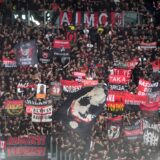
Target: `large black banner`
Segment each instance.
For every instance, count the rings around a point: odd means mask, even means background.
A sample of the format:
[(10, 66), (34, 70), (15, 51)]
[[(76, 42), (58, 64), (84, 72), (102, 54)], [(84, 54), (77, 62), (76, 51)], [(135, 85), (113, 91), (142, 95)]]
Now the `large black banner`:
[(97, 117), (103, 110), (104, 105), (105, 107), (106, 99), (106, 91), (103, 85), (97, 85), (99, 86), (91, 87), (87, 87), (82, 89), (71, 96), (67, 99), (56, 114), (56, 119), (58, 120), (62, 120), (62, 121), (67, 127), (68, 128), (73, 130), (78, 133), (81, 137), (86, 137), (87, 135), (89, 136), (93, 124), (94, 124)]
[(37, 53), (37, 49), (36, 42), (34, 41), (27, 41), (29, 42), (25, 42), (17, 44), (14, 49), (15, 49), (16, 57), (17, 65), (19, 66), (30, 65), (34, 65), (38, 63)]

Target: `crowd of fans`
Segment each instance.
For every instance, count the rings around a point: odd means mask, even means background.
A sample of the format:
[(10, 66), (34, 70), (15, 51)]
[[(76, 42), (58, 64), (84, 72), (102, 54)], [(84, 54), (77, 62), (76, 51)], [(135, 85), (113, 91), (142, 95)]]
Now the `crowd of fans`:
[[(25, 114), (21, 117), (6, 117), (4, 110), (4, 100), (24, 100), (29, 99), (36, 100), (35, 95), (37, 90), (26, 89), (22, 94), (17, 92), (17, 84), (20, 82), (27, 83), (42, 83), (47, 85), (47, 91), (49, 88), (49, 84), (54, 81), (59, 81), (63, 79), (73, 80), (72, 72), (80, 70), (82, 68), (88, 68), (87, 74), (87, 78), (96, 79), (100, 82), (108, 83), (108, 77), (114, 64), (122, 64), (135, 58), (139, 58), (139, 62), (132, 72), (132, 80), (129, 85), (129, 91), (133, 93), (137, 93), (137, 86), (140, 77), (153, 82), (156, 82), (160, 81), (160, 75), (153, 73), (151, 62), (152, 62), (160, 58), (160, 48), (145, 50), (139, 50), (138, 47), (141, 42), (154, 42), (160, 39), (160, 28), (159, 23), (156, 17), (159, 11), (159, 5), (158, 0), (149, 6), (150, 1), (146, 3), (145, 1), (141, 0), (132, 1), (124, 0), (97, 1), (87, 0), (53, 0), (31, 0), (27, 1), (12, 0), (0, 5), (0, 13), (5, 16), (10, 14), (11, 11), (24, 10), (37, 10), (41, 11), (48, 10), (61, 11), (65, 10), (82, 11), (129, 11), (137, 11), (144, 15), (147, 23), (139, 25), (131, 26), (122, 27), (124, 28), (107, 26), (100, 32), (94, 28), (86, 28), (81, 26), (76, 28), (77, 36), (77, 41), (71, 48), (71, 59), (65, 63), (65, 65), (53, 59), (52, 64), (43, 64), (39, 63), (37, 67), (29, 67), (5, 68), (2, 64), (0, 68), (0, 108), (1, 112), (0, 121), (0, 132), (2, 136), (21, 136), (41, 134), (44, 135), (49, 135), (53, 134), (60, 149), (68, 153), (73, 153), (75, 159), (98, 160), (102, 159), (107, 160), (154, 160), (158, 157), (157, 153), (160, 152), (159, 148), (148, 148), (138, 141), (130, 144), (125, 142), (122, 136), (119, 141), (111, 142), (109, 141), (105, 130), (105, 120), (109, 115), (102, 113), (93, 129), (93, 134), (91, 135), (92, 145), (89, 152), (86, 151), (85, 142), (75, 133), (71, 130), (66, 133), (65, 126), (60, 122), (53, 120), (51, 124), (47, 123), (33, 123), (30, 116)], [(29, 26), (21, 21), (17, 21), (11, 26), (5, 23), (3, 19), (3, 23), (0, 27), (0, 59), (9, 54), (16, 44), (35, 39), (39, 50), (50, 50), (51, 46), (51, 42), (55, 39), (65, 39), (66, 27), (59, 28), (50, 23), (45, 25), (42, 23), (38, 26)], [(134, 113), (124, 115), (124, 122), (127, 116), (127, 126), (130, 121), (140, 119), (142, 115), (139, 113)], [(53, 112), (56, 112), (66, 98), (65, 96), (62, 96), (60, 100), (53, 100)], [(48, 93), (46, 99), (50, 100), (50, 96)], [(88, 44), (93, 44), (92, 48), (88, 47)], [(160, 123), (160, 119), (157, 119), (158, 123)], [(154, 21), (151, 20), (153, 17)]]

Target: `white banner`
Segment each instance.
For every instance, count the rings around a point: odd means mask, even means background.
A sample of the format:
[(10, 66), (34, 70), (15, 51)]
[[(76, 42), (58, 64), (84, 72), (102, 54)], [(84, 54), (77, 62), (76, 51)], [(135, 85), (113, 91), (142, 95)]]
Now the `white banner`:
[(52, 120), (51, 115), (52, 117), (52, 106), (49, 106), (42, 108), (43, 107), (39, 108), (33, 108), (32, 111), (32, 122), (51, 122)]

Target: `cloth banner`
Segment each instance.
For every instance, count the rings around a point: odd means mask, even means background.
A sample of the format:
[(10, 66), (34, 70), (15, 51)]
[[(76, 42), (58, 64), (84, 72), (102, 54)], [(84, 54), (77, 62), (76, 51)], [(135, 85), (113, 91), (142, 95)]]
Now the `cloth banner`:
[(158, 146), (160, 139), (160, 124), (157, 124), (152, 121), (150, 121), (147, 119), (143, 119), (143, 132), (144, 130), (143, 139), (143, 143), (147, 146)]
[(139, 79), (138, 88), (138, 95), (146, 95), (149, 90), (149, 86), (151, 85), (151, 82), (143, 79)]
[(98, 85), (98, 80), (91, 80), (81, 79), (80, 82), (82, 83), (83, 87), (95, 86)]
[(130, 79), (131, 78), (132, 70), (130, 69), (114, 68), (113, 71), (113, 75), (119, 75), (124, 76)]
[(149, 43), (141, 42), (140, 44), (140, 48), (143, 49), (150, 49), (157, 48), (157, 42), (153, 42)]
[(33, 108), (32, 111), (32, 122), (51, 122), (52, 120), (51, 115), (52, 117), (52, 106), (46, 106), (43, 108)]
[(157, 72), (160, 71), (160, 59), (158, 59), (152, 62), (151, 63), (153, 70), (153, 72)]
[(24, 110), (23, 103), (25, 102), (22, 100), (8, 100), (4, 101), (4, 106), (6, 111), (9, 116), (18, 116), (22, 115), (22, 114)]
[(141, 120), (140, 123), (136, 123), (136, 122), (130, 126), (124, 126), (123, 130), (123, 134), (124, 138), (125, 138), (130, 141), (141, 140), (143, 139), (143, 123)]
[(75, 78), (84, 79), (86, 78), (86, 73), (80, 72), (74, 72), (72, 73)]
[(75, 93), (67, 98), (67, 99), (64, 103), (60, 108), (56, 114), (55, 112), (55, 119), (58, 121), (62, 120), (62, 122), (66, 125), (68, 129), (71, 129), (77, 133), (82, 137), (85, 138), (88, 136), (90, 136), (92, 127), (95, 123), (98, 116), (103, 110), (106, 102), (106, 91), (103, 85), (97, 85), (99, 86), (91, 87), (86, 87)]
[(140, 105), (140, 108), (144, 117), (156, 117), (154, 116), (158, 115), (158, 108), (159, 110), (158, 102), (154, 102), (152, 103), (145, 103)]
[(46, 97), (46, 85), (44, 84), (38, 84), (37, 87), (36, 98), (39, 99), (45, 99)]
[(124, 110), (124, 106), (125, 106), (123, 102), (106, 102), (107, 110), (110, 112), (123, 112)]
[(54, 56), (62, 57), (66, 57), (70, 56), (70, 44), (68, 40), (54, 40), (53, 43), (53, 52)]
[(21, 157), (22, 159), (26, 157), (30, 158), (31, 159), (37, 157), (37, 158), (46, 157), (46, 136), (38, 135), (28, 135), (28, 137), (8, 137), (7, 142), (6, 140), (7, 152), (7, 158), (17, 158)]
[(70, 80), (63, 80), (59, 81), (61, 82), (63, 90), (63, 92), (68, 93), (74, 93), (80, 90), (80, 88), (81, 90), (83, 86), (82, 83), (76, 82), (78, 81)]
[(25, 100), (25, 106), (27, 115), (28, 114), (32, 114), (33, 107), (34, 108), (39, 108), (39, 109), (47, 107), (47, 106), (52, 104), (52, 101), (50, 100), (37, 101), (31, 100)]
[(51, 53), (51, 52), (47, 50), (42, 51), (40, 50), (38, 54), (38, 58), (40, 63), (44, 64), (48, 64), (51, 63), (51, 58), (52, 60)]
[(61, 83), (57, 82), (51, 82), (50, 87), (50, 95), (52, 95), (54, 97), (60, 97), (62, 93), (62, 88)]
[(126, 76), (120, 75), (111, 75), (110, 73), (109, 78), (109, 83), (114, 84), (126, 84), (130, 81), (129, 80)]
[(124, 26), (124, 13), (126, 12), (117, 13), (119, 12), (111, 12), (111, 22), (113, 28), (115, 26), (122, 27)]
[(14, 48), (15, 49), (16, 57), (17, 65), (20, 66), (30, 65), (34, 65), (38, 63), (37, 53), (37, 49), (36, 42), (34, 41), (28, 41), (30, 42), (25, 42), (17, 44)]
[(16, 67), (17, 66), (16, 61), (16, 56), (14, 50), (10, 50), (10, 51), (6, 53), (7, 52), (3, 52), (2, 58), (2, 62), (5, 67), (8, 68)]
[(114, 141), (119, 139), (121, 135), (122, 127), (122, 116), (116, 116), (118, 117), (108, 118), (107, 121), (107, 132), (108, 138), (110, 141)]
[(126, 91), (128, 89), (128, 85), (126, 85), (120, 84), (122, 85), (118, 84), (109, 84), (109, 89), (112, 90), (122, 91)]

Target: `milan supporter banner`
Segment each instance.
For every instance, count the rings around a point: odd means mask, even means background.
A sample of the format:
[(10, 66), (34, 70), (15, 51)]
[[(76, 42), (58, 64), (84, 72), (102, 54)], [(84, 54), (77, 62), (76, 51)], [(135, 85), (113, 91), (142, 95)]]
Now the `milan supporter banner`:
[(104, 12), (100, 13), (102, 12), (97, 12), (93, 13), (89, 12), (75, 12), (73, 15), (73, 13), (69, 11), (67, 12), (60, 12), (60, 21), (59, 23), (61, 27), (64, 23), (65, 23), (69, 25), (73, 24), (77, 26), (77, 25), (84, 24), (89, 27), (98, 27), (99, 25), (104, 26), (104, 27), (108, 25), (109, 21), (108, 18), (108, 14)]
[(120, 75), (111, 75), (110, 73), (109, 78), (109, 83), (114, 84), (126, 84), (130, 81), (129, 80), (126, 76)]
[(142, 113), (144, 117), (153, 117), (157, 115), (158, 117), (158, 108), (159, 110), (158, 102), (152, 102), (154, 103), (149, 103), (141, 104), (140, 107), (141, 111), (142, 109)]
[(154, 82), (156, 83), (152, 83), (149, 85), (148, 92), (149, 93), (160, 91), (160, 82)]
[(123, 102), (108, 102), (106, 103), (107, 107), (107, 110), (110, 112), (123, 112), (124, 110), (124, 106), (125, 106)]
[(83, 87), (94, 86), (98, 85), (98, 80), (90, 80), (82, 79), (80, 82), (82, 83)]
[(32, 111), (32, 122), (51, 122), (52, 120), (51, 115), (52, 117), (52, 106), (46, 106), (43, 108), (33, 108)]
[(132, 141), (132, 139), (135, 143), (135, 140), (142, 140), (143, 138), (143, 125), (142, 120), (140, 123), (136, 123), (131, 126), (124, 126), (123, 133), (123, 135), (127, 140)]
[(44, 84), (39, 84), (37, 85), (37, 89), (36, 98), (39, 99), (45, 99), (46, 95), (46, 85)]
[(4, 67), (9, 68), (16, 67), (17, 66), (16, 63), (16, 58), (15, 54), (13, 50), (10, 51), (6, 53), (6, 52), (3, 53), (2, 60)]
[(121, 135), (122, 123), (122, 116), (116, 116), (118, 117), (108, 118), (107, 121), (107, 132), (108, 138), (110, 141), (114, 141), (119, 139)]
[(153, 72), (157, 72), (160, 71), (160, 59), (158, 59), (156, 60), (151, 63), (153, 70)]
[(112, 27), (116, 26), (123, 27), (124, 25), (124, 18), (125, 12), (120, 13), (116, 12), (111, 12), (111, 21)]
[(83, 85), (80, 83), (76, 81), (70, 80), (72, 81), (68, 80), (63, 80), (59, 81), (61, 82), (64, 94), (65, 93), (74, 93), (80, 90), (81, 88), (82, 90)]
[(50, 51), (46, 50), (42, 51), (40, 50), (38, 54), (38, 58), (40, 63), (45, 64), (49, 64), (50, 63), (52, 58), (51, 55)]
[(131, 78), (132, 70), (130, 69), (114, 68), (113, 71), (113, 75), (119, 75), (127, 77), (127, 78)]
[(151, 84), (151, 82), (143, 79), (139, 79), (138, 90), (138, 95), (147, 95), (145, 94), (149, 91), (149, 87)]
[(105, 86), (101, 84), (102, 85), (100, 85), (93, 87), (86, 87), (68, 97), (66, 101), (62, 105), (58, 111), (55, 115), (55, 119), (60, 120), (68, 127), (66, 128), (72, 129), (76, 132), (81, 136), (85, 138), (86, 137), (90, 135), (91, 130), (92, 126), (96, 121), (97, 116), (104, 110), (104, 108), (106, 101), (106, 91)]
[(84, 79), (86, 78), (86, 73), (78, 72), (74, 72), (72, 73), (75, 78)]
[(52, 101), (50, 100), (37, 101), (31, 100), (25, 100), (26, 113), (28, 114), (32, 114), (32, 109), (35, 108), (43, 108), (47, 107), (47, 106), (52, 104)]
[(25, 89), (29, 89), (29, 88), (33, 90), (37, 87), (36, 86), (35, 84), (25, 83), (19, 82), (17, 86), (17, 93), (21, 93), (24, 92)]
[(160, 142), (160, 125), (158, 124), (152, 123), (154, 122), (149, 122), (149, 121), (144, 119), (143, 122), (143, 133), (144, 131), (143, 138), (143, 143), (148, 146), (158, 146), (159, 142)]
[(54, 56), (62, 57), (66, 57), (70, 56), (70, 42), (67, 40), (54, 40), (53, 45), (53, 52)]
[(126, 85), (120, 84), (122, 85), (116, 84), (109, 84), (109, 89), (112, 90), (122, 91), (126, 91), (128, 89), (128, 85)]
[(68, 40), (69, 41), (71, 45), (75, 44), (77, 40), (77, 32), (75, 31), (68, 31), (66, 35), (66, 40)]
[(132, 60), (127, 62), (126, 64), (127, 68), (132, 69), (134, 69), (136, 65), (137, 65), (139, 60), (135, 58), (135, 59)]
[(140, 45), (140, 49), (150, 49), (157, 48), (157, 42), (153, 42), (149, 43), (141, 42)]
[(62, 88), (61, 83), (57, 82), (51, 82), (50, 87), (50, 95), (52, 95), (54, 97), (60, 97), (62, 93)]
[(46, 156), (46, 136), (37, 135), (37, 136), (28, 135), (28, 137), (8, 137), (6, 144), (7, 146), (7, 158), (19, 158), (21, 157), (22, 159), (27, 157), (31, 159), (37, 157), (41, 158)]
[(25, 42), (17, 44), (14, 49), (15, 49), (17, 64), (19, 66), (30, 65), (34, 65), (38, 63), (37, 54), (37, 49), (36, 42), (34, 41), (28, 41), (30, 42)]
[(22, 100), (6, 100), (4, 103), (5, 109), (8, 115), (13, 116), (17, 116), (22, 115), (22, 114), (24, 110), (23, 103), (25, 102)]

